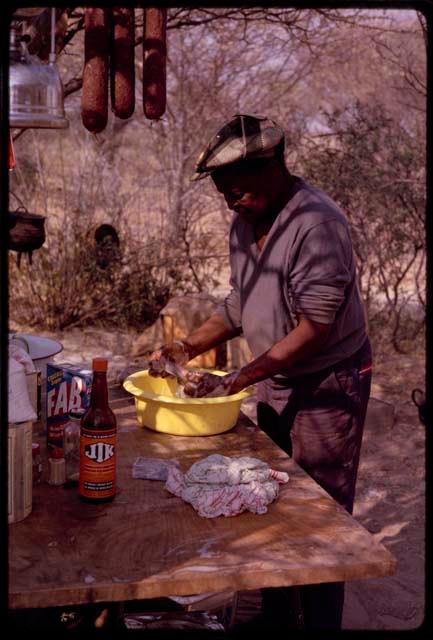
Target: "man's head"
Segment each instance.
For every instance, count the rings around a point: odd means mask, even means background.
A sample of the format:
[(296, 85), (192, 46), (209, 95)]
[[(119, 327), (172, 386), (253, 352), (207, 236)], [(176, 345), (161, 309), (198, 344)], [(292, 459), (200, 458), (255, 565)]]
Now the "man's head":
[(196, 172), (192, 179), (197, 180), (210, 174), (218, 191), (224, 195), (228, 207), (241, 215), (249, 222), (255, 224), (276, 211), (286, 189), (289, 175), (284, 160), (284, 132), (276, 123), (266, 118), (243, 115), (237, 115), (219, 130), (210, 141), (200, 156), (196, 166)]
[(278, 212), (282, 194), (288, 183), (287, 178), (288, 172), (280, 158), (274, 157), (269, 159), (245, 161), (219, 168), (210, 174), (217, 190), (224, 196), (228, 208), (239, 214), (249, 223), (255, 224)]

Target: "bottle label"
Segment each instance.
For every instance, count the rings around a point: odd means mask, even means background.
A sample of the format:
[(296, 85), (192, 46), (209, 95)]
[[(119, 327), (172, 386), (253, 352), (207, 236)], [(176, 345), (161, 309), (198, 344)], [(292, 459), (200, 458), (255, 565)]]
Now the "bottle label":
[(108, 430), (92, 430), (82, 429), (80, 440), (80, 458), (79, 491), (81, 496), (97, 500), (114, 496), (115, 492), (116, 460), (116, 432), (114, 429)]

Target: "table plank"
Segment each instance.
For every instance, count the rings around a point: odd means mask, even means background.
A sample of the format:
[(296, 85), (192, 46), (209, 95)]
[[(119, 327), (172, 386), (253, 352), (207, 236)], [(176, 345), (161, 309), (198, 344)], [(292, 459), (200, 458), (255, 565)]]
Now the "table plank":
[[(9, 569), (10, 575), (9, 607), (14, 608), (62, 606), (92, 602), (118, 601), (288, 585), (294, 585), (385, 576), (394, 573), (396, 559), (380, 544), (262, 432), (243, 415), (233, 430), (217, 436), (201, 437), (183, 437), (160, 434), (137, 427), (134, 407), (129, 397), (112, 393), (112, 406), (118, 418), (118, 491), (114, 502), (104, 505), (90, 505), (79, 502), (76, 488), (52, 487), (44, 482), (34, 490), (32, 514), (21, 522), (10, 525)], [(287, 471), (290, 476), (289, 484), (281, 486), (278, 500), (269, 506), (268, 512), (261, 516), (247, 512), (232, 518), (202, 519), (190, 505), (165, 490), (163, 482), (131, 478), (131, 468), (136, 456), (177, 458), (185, 472), (195, 460), (217, 452), (227, 456), (252, 455), (266, 461), (274, 468)]]

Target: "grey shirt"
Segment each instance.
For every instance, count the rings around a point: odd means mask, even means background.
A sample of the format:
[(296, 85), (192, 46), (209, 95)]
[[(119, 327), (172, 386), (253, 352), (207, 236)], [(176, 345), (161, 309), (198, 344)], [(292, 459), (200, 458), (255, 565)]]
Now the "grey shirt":
[(231, 292), (217, 309), (228, 326), (243, 332), (254, 358), (260, 356), (297, 326), (300, 313), (313, 321), (332, 324), (330, 335), (320, 350), (272, 378), (277, 382), (302, 374), (318, 371), (351, 355), (361, 347), (366, 338), (365, 315), (358, 288), (354, 256), (347, 219), (333, 200), (319, 189), (296, 177), (290, 200), (274, 221), (261, 252), (256, 245), (253, 226), (244, 221), (238, 213), (234, 215), (230, 231)]

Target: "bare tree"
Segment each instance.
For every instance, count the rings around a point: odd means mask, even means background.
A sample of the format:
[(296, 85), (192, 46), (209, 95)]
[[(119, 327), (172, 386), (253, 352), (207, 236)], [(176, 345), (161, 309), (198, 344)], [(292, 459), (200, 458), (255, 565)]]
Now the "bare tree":
[[(111, 114), (106, 130), (94, 137), (81, 126), (79, 94), (83, 61), (83, 8), (66, 9), (58, 21), (68, 18), (66, 30), (58, 39), (59, 65), (64, 82), (70, 130), (62, 132), (30, 132), (16, 138), (17, 167), (11, 180), (12, 191), (34, 211), (47, 212), (48, 244), (36, 255), (31, 278), (11, 265), (17, 285), (12, 293), (14, 313), (27, 313), (32, 299), (34, 320), (48, 319), (52, 327), (98, 321), (148, 322), (172, 292), (212, 289), (227, 276), (227, 231), (232, 217), (208, 180), (191, 184), (190, 179), (198, 153), (219, 124), (235, 113), (264, 113), (280, 121), (287, 134), (287, 159), (290, 167), (307, 171), (349, 211), (362, 273), (362, 282), (372, 316), (383, 311), (384, 300), (394, 320), (396, 346), (402, 344), (405, 304), (411, 300), (403, 289), (412, 273), (419, 305), (424, 305), (424, 239), (422, 234), (424, 191), (422, 150), (425, 133), (422, 112), (398, 104), (407, 96), (407, 86), (399, 83), (400, 62), (417, 61), (410, 67), (423, 83), (424, 55), (414, 56), (422, 37), (422, 25), (391, 20), (388, 12), (268, 8), (173, 8), (169, 10), (168, 97), (166, 114), (159, 122), (149, 123), (138, 109), (132, 118), (121, 122)], [(104, 221), (112, 222), (120, 232), (123, 246), (122, 260), (112, 270), (102, 271), (94, 261), (91, 238), (92, 225)], [(137, 9), (136, 100), (140, 104), (141, 80), (140, 23), (143, 10)], [(374, 112), (367, 109), (375, 97), (380, 103)], [(375, 250), (373, 240), (381, 237), (381, 246)], [(382, 247), (393, 251), (395, 263)], [(358, 100), (364, 109), (354, 108)], [(382, 306), (377, 308), (378, 293)]]
[(422, 143), (422, 129), (415, 134), (385, 112), (382, 104), (364, 105), (358, 103), (327, 115), (331, 137), (322, 135), (312, 139), (306, 144), (303, 161), (304, 169), (309, 177), (329, 192), (348, 214), (360, 275), (360, 285), (367, 304), (368, 315), (372, 329), (387, 330), (395, 351), (402, 352), (410, 348), (411, 342), (423, 327), (425, 310), (425, 288), (424, 271), (426, 247), (424, 228), (425, 200), (425, 156)]

